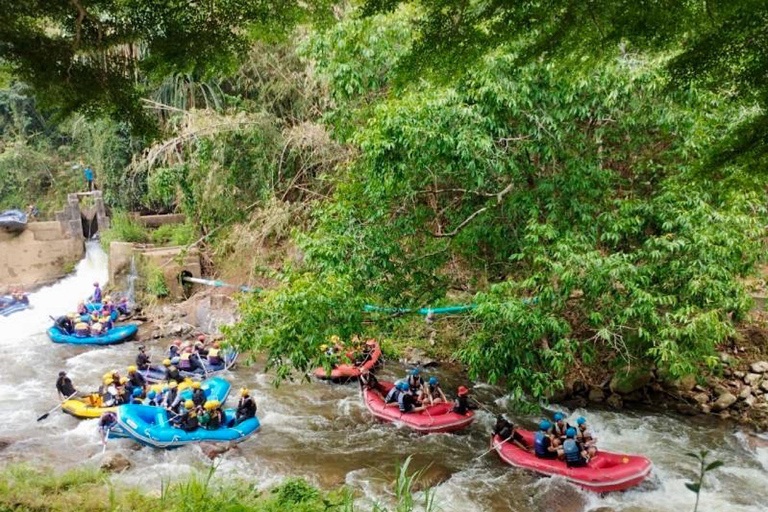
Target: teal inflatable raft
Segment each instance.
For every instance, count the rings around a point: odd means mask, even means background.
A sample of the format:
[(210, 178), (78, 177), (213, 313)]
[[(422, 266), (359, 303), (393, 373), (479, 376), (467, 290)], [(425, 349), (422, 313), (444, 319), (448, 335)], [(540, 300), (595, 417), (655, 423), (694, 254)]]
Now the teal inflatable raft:
[(67, 334), (62, 330), (55, 326), (48, 329), (47, 333), (50, 339), (56, 343), (62, 343), (82, 345), (106, 345), (120, 343), (129, 340), (137, 333), (138, 327), (133, 324), (129, 324), (112, 327), (106, 334), (95, 336), (79, 336), (72, 334)]

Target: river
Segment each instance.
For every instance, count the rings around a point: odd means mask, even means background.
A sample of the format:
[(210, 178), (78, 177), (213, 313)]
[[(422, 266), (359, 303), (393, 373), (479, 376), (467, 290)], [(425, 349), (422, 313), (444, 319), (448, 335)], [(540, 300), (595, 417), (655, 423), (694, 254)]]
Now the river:
[[(487, 511), (566, 511), (679, 512), (693, 509), (694, 495), (683, 486), (694, 474), (695, 462), (683, 453), (705, 449), (726, 465), (707, 479), (700, 510), (710, 512), (754, 512), (768, 510), (768, 448), (751, 448), (746, 436), (730, 425), (709, 419), (637, 411), (577, 410), (566, 411), (572, 419), (581, 414), (590, 420), (601, 448), (646, 454), (654, 463), (653, 477), (634, 490), (602, 497), (575, 489), (560, 478), (544, 478), (503, 465), (493, 453), (478, 458), (488, 447), (488, 433), (495, 419), (489, 412), (478, 410), (478, 419), (466, 433), (418, 436), (406, 430), (373, 421), (364, 408), (357, 387), (296, 380), (274, 388), (271, 376), (263, 374), (263, 363), (247, 367), (242, 365), (226, 376), (233, 383), (233, 394), (242, 385), (250, 387), (258, 401), (262, 432), (216, 460), (218, 478), (246, 478), (265, 488), (288, 476), (301, 476), (328, 489), (344, 484), (359, 492), (362, 510), (373, 501), (388, 502), (396, 463), (413, 454), (415, 467), (429, 467), (428, 473), (440, 482), (436, 487), (438, 505), (446, 512)], [(103, 458), (95, 420), (80, 421), (58, 411), (40, 423), (34, 420), (56, 403), (55, 382), (58, 370), (66, 369), (77, 387), (88, 389), (97, 386), (101, 375), (112, 367), (123, 371), (135, 358), (137, 342), (101, 348), (51, 344), (44, 331), (50, 324), (49, 315), (63, 314), (91, 291), (93, 282), (107, 280), (107, 257), (96, 243), (88, 243), (86, 256), (73, 275), (30, 295), (34, 309), (0, 319), (0, 348), (5, 362), (0, 377), (0, 440), (12, 443), (0, 453), (2, 462), (23, 461), (65, 468), (83, 464), (97, 466)], [(165, 452), (135, 445), (129, 440), (113, 440), (107, 450), (119, 450), (132, 461), (132, 468), (112, 478), (118, 482), (158, 490), (162, 479), (183, 477), (211, 465), (198, 446)], [(475, 396), (495, 410), (506, 405), (501, 389), (477, 384)], [(437, 369), (446, 390), (464, 382), (456, 371)], [(406, 370), (398, 364), (386, 364), (380, 372), (380, 378), (400, 376)], [(147, 344), (158, 362), (168, 341)], [(524, 425), (531, 426), (538, 418), (515, 416)]]

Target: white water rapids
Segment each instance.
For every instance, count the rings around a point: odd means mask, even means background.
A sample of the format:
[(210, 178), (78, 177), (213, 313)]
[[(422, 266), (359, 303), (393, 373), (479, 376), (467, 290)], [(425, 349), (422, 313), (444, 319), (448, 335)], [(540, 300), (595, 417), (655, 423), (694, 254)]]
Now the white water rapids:
[[(708, 477), (699, 507), (702, 512), (755, 512), (768, 510), (768, 447), (755, 446), (755, 439), (737, 431), (732, 425), (707, 418), (688, 418), (672, 414), (626, 411), (581, 410), (567, 411), (573, 418), (582, 414), (590, 420), (602, 448), (645, 454), (655, 463), (652, 477), (637, 489), (602, 497), (576, 489), (558, 478), (544, 478), (502, 464), (493, 453), (476, 458), (488, 448), (488, 433), (495, 419), (489, 412), (478, 410), (478, 420), (466, 433), (423, 436), (372, 420), (363, 406), (356, 385), (336, 385), (298, 380), (273, 387), (261, 364), (226, 373), (235, 390), (246, 384), (256, 395), (263, 431), (217, 460), (219, 479), (231, 476), (252, 480), (265, 489), (287, 476), (300, 476), (329, 489), (345, 483), (360, 494), (360, 510), (367, 510), (371, 500), (388, 502), (396, 463), (413, 454), (415, 467), (429, 467), (428, 474), (437, 481), (437, 502), (444, 512), (492, 511), (541, 512), (595, 511), (648, 512), (681, 512), (693, 509), (694, 496), (683, 484), (694, 476), (695, 462), (683, 453), (708, 449), (712, 460), (721, 459), (726, 465)], [(81, 347), (52, 344), (44, 333), (54, 317), (68, 311), (91, 292), (94, 280), (104, 284), (107, 278), (107, 259), (97, 244), (89, 242), (87, 254), (72, 276), (29, 296), (34, 308), (0, 320), (0, 440), (11, 444), (0, 452), (2, 463), (21, 461), (64, 468), (83, 464), (96, 466), (103, 460), (95, 420), (81, 421), (57, 411), (38, 424), (36, 418), (56, 404), (55, 382), (58, 370), (67, 370), (78, 389), (94, 389), (103, 373), (113, 368), (123, 371), (135, 358), (137, 342), (108, 347)], [(129, 440), (110, 441), (108, 451), (120, 451), (132, 462), (132, 468), (112, 479), (157, 491), (164, 477), (182, 477), (211, 465), (198, 446), (165, 452), (135, 445)], [(505, 405), (499, 389), (477, 384), (475, 396), (495, 409)], [(448, 390), (465, 381), (456, 371), (436, 370)], [(381, 369), (381, 378), (400, 376), (405, 370), (395, 363)], [(158, 362), (168, 342), (145, 342)], [(539, 418), (518, 416), (514, 418), (529, 428)]]

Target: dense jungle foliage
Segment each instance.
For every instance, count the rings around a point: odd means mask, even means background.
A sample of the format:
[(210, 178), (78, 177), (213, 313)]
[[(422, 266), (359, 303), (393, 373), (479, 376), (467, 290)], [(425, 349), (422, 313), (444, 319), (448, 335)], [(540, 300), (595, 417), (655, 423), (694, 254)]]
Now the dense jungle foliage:
[[(169, 6), (149, 14), (156, 1), (63, 3), (43, 24), (39, 4), (23, 2), (0, 18), (0, 44), (7, 84), (0, 94), (0, 207), (37, 201), (48, 205), (74, 182), (72, 165), (81, 159), (92, 165), (112, 210), (183, 211), (191, 222), (185, 240), (197, 240), (222, 266), (265, 245), (296, 245), (279, 265), (250, 269), (274, 284), (262, 293), (242, 298), (242, 321), (229, 331), (231, 343), (266, 353), (279, 378), (313, 367), (330, 335), (394, 335), (408, 322), (399, 315), (363, 313), (366, 302), (399, 308), (469, 302), (477, 307), (454, 323), (462, 341), (455, 355), (477, 377), (541, 397), (559, 387), (574, 367), (658, 367), (674, 377), (692, 373), (700, 365), (716, 366), (716, 346), (734, 338), (751, 305), (745, 283), (761, 258), (766, 217), (766, 6), (759, 2), (559, 2), (371, 1), (341, 3), (232, 3), (237, 16), (223, 16), (226, 1), (207, 14), (202, 4), (183, 13)], [(38, 60), (49, 45), (62, 62), (43, 74)]]

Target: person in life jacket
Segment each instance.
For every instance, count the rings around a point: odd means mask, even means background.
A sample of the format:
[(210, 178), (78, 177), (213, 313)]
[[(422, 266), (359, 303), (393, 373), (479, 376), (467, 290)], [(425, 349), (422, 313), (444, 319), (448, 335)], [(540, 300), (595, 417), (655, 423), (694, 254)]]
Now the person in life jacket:
[(163, 404), (165, 408), (177, 413), (179, 408), (181, 398), (178, 392), (178, 385), (176, 381), (170, 381), (168, 385), (168, 390), (164, 397)]
[(127, 377), (121, 377), (119, 387), (117, 388), (118, 392), (118, 400), (119, 404), (126, 404), (130, 403), (133, 391), (133, 387)]
[(422, 404), (418, 402), (413, 391), (407, 383), (403, 382), (400, 387), (402, 391), (398, 397), (398, 406), (401, 413), (407, 413), (423, 411), (425, 408)]
[(184, 402), (184, 411), (179, 418), (178, 423), (181, 429), (187, 432), (191, 432), (195, 430), (199, 427), (199, 420), (196, 413), (194, 404), (191, 399)]
[(547, 459), (553, 459), (557, 458), (557, 450), (554, 446), (553, 448), (550, 431), (553, 425), (548, 421), (544, 420), (539, 423), (539, 430), (534, 435), (534, 452), (537, 457)]
[(402, 381), (395, 383), (393, 387), (390, 389), (385, 398), (385, 405), (390, 406), (399, 406), (399, 401), (400, 395), (405, 391), (403, 390), (408, 390), (408, 386), (406, 382)]
[(60, 400), (71, 397), (78, 393), (73, 385), (71, 379), (67, 375), (65, 371), (60, 371), (56, 383), (56, 387)]
[(128, 378), (131, 386), (135, 388), (137, 387), (143, 390), (147, 385), (146, 380), (142, 374), (138, 370), (137, 372), (137, 367), (132, 365), (128, 369)]
[(201, 383), (198, 381), (194, 381), (191, 385), (193, 391), (192, 396), (192, 400), (196, 407), (201, 407), (206, 401), (206, 397), (204, 391), (201, 387)]
[(407, 383), (412, 393), (417, 394), (425, 391), (425, 383), (423, 379), (420, 374), (420, 370), (417, 368), (413, 368), (409, 373), (407, 379)]
[(125, 297), (123, 297), (116, 306), (116, 309), (118, 313), (124, 315), (128, 315), (129, 313), (128, 299)]
[(136, 357), (136, 364), (137, 368), (141, 371), (146, 371), (150, 368), (151, 364), (151, 360), (150, 356), (146, 354), (145, 350), (146, 350), (144, 345), (139, 345), (138, 350), (139, 352)]
[(430, 405), (433, 405), (437, 403), (443, 403), (448, 401), (442, 390), (437, 377), (431, 376), (427, 382), (423, 392), (420, 393), (418, 399), (422, 402), (429, 401)]
[(99, 336), (102, 334), (103, 328), (102, 324), (99, 322), (94, 322), (91, 326), (91, 335), (94, 336)]
[(113, 323), (111, 317), (108, 315), (104, 315), (99, 318), (99, 323), (101, 323), (102, 324), (103, 332), (107, 332), (109, 330), (113, 327)]
[(102, 301), (102, 291), (100, 287), (98, 282), (93, 282), (94, 290), (93, 294), (91, 298), (92, 302), (97, 303), (101, 303)]
[(215, 342), (210, 350), (209, 349), (207, 356), (209, 366), (220, 366), (224, 364), (223, 360), (220, 353), (220, 344), (217, 342)]
[(554, 414), (553, 436), (561, 440), (565, 439), (567, 430), (572, 427), (565, 421), (566, 417), (564, 413), (558, 412)]
[(254, 399), (250, 395), (248, 388), (241, 388), (240, 393), (241, 397), (238, 403), (236, 414), (235, 425), (236, 425), (248, 419), (255, 417), (257, 409)]
[(575, 439), (577, 432), (575, 428), (569, 427), (566, 431), (566, 438), (562, 445), (560, 451), (566, 463), (570, 467), (583, 467), (587, 465), (589, 459), (589, 455), (582, 445)]
[(209, 400), (211, 401), (206, 401), (203, 407), (204, 411), (200, 416), (200, 423), (202, 427), (211, 430), (215, 430), (221, 427), (224, 422), (224, 415), (221, 409), (221, 403), (217, 400)]
[(133, 404), (143, 404), (142, 397), (142, 389), (139, 387), (133, 387), (131, 391), (131, 399), (130, 403)]
[(204, 335), (200, 335), (194, 345), (194, 349), (197, 355), (201, 357), (207, 357), (209, 352), (205, 345), (205, 339), (206, 339)]
[(79, 321), (74, 326), (74, 332), (76, 336), (81, 337), (88, 337), (91, 333), (91, 329), (89, 325), (85, 322)]
[(169, 347), (168, 352), (169, 350), (169, 359), (173, 359), (175, 357), (179, 357), (181, 350), (180, 348), (182, 343), (180, 339), (175, 339)]
[(114, 406), (119, 405), (119, 393), (117, 387), (110, 383), (106, 388), (103, 402), (105, 407), (110, 407)]
[(179, 362), (178, 366), (179, 370), (186, 371), (191, 371), (194, 369), (192, 359), (191, 361), (192, 351), (189, 349), (185, 349), (179, 357)]
[(84, 302), (80, 301), (77, 306), (77, 310), (76, 310), (79, 315), (85, 315), (89, 314), (89, 312)]
[(183, 380), (177, 367), (173, 365), (171, 360), (166, 359), (162, 362), (165, 368), (165, 380), (169, 382), (173, 381), (177, 383)]
[(147, 394), (146, 400), (144, 402), (145, 405), (152, 406), (159, 406), (160, 404), (158, 399), (157, 398), (157, 394), (155, 390), (150, 390)]
[(497, 416), (496, 423), (492, 432), (494, 436), (499, 436), (502, 442), (508, 442), (513, 444), (519, 448), (526, 451), (531, 451), (533, 448), (528, 446), (523, 437), (518, 431), (513, 423), (508, 421), (503, 415)]
[(61, 331), (66, 334), (71, 335), (74, 331), (74, 323), (69, 317), (65, 316), (60, 316), (55, 320), (54, 325)]
[(108, 295), (104, 298), (102, 306), (102, 314), (110, 314), (111, 312), (114, 308), (114, 304), (110, 295)]
[(383, 398), (386, 398), (381, 395), (380, 386), (378, 381), (374, 374), (367, 369), (362, 369), (359, 376), (359, 382), (362, 389), (366, 389), (376, 393)]
[(478, 408), (469, 401), (469, 396), (470, 390), (464, 386), (460, 386), (457, 390), (457, 397), (454, 403), (454, 407), (451, 411), (459, 414), (466, 415), (470, 411)]
[(113, 412), (109, 411), (102, 414), (99, 420), (98, 426), (98, 430), (100, 434), (102, 440), (102, 444), (106, 443), (107, 436), (109, 431), (116, 426), (117, 422), (117, 415)]
[(587, 424), (585, 417), (579, 417), (577, 420), (577, 425), (576, 440), (580, 442), (585, 448), (590, 458), (597, 454), (596, 444), (597, 440), (589, 430)]

